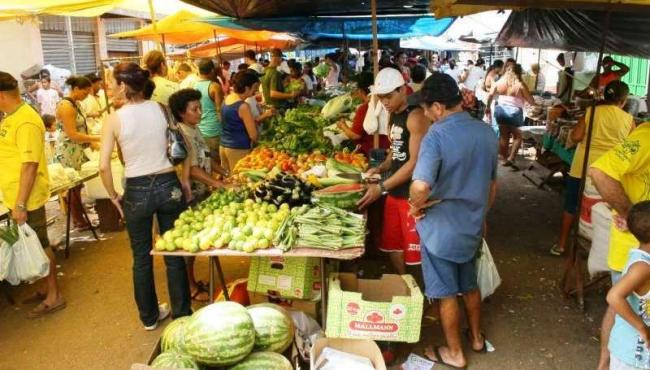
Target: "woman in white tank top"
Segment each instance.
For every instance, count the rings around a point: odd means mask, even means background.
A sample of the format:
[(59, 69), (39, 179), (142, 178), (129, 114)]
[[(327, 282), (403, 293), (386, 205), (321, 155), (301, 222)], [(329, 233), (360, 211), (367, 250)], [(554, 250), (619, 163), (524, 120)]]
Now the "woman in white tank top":
[[(153, 242), (152, 229), (154, 215), (158, 221), (161, 234), (171, 229), (175, 220), (186, 207), (183, 189), (189, 190), (189, 180), (183, 187), (167, 157), (167, 142), (166, 137), (167, 123), (161, 106), (156, 102), (144, 99), (143, 93), (149, 81), (149, 74), (134, 63), (122, 63), (114, 68), (113, 92), (116, 98), (126, 98), (126, 104), (107, 118), (103, 128), (100, 164), (100, 176), (111, 200), (125, 219), (133, 255), (133, 266), (135, 298), (141, 320), (146, 330), (154, 330), (159, 322), (169, 315), (170, 311), (163, 304), (159, 307), (153, 279), (153, 260), (150, 254)], [(165, 257), (172, 317), (191, 315), (191, 302), (185, 262), (182, 257)], [(124, 200), (114, 190), (110, 161), (116, 141), (120, 147), (125, 165), (126, 181)]]

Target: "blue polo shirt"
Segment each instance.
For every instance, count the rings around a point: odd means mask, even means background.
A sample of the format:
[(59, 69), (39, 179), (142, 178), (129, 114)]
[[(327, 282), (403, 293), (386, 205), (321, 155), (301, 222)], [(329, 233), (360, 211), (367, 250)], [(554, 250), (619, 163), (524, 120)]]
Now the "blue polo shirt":
[(416, 226), (422, 242), (424, 251), (437, 257), (457, 263), (466, 263), (474, 257), (481, 240), (484, 220), (488, 208), (490, 184), (496, 177), (498, 150), (498, 139), (490, 127), (484, 123), (471, 117), (467, 112), (455, 113), (432, 125), (423, 139), (412, 179), (426, 182), (431, 188), (430, 199), (437, 199), (442, 201), (426, 210), (425, 217), (417, 222)]

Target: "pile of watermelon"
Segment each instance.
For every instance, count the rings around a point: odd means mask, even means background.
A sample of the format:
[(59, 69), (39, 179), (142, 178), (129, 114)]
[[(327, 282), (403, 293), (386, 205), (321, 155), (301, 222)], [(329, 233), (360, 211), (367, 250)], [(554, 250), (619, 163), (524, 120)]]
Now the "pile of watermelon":
[(271, 304), (258, 304), (247, 308), (235, 302), (216, 302), (197, 311), (192, 316), (176, 319), (164, 329), (161, 339), (161, 354), (150, 364), (154, 368), (175, 368), (200, 369), (204, 367), (228, 367), (237, 370), (261, 369), (278, 370), (292, 370), (291, 363), (281, 354), (291, 345), (294, 335), (294, 325), (290, 315), (281, 307)]

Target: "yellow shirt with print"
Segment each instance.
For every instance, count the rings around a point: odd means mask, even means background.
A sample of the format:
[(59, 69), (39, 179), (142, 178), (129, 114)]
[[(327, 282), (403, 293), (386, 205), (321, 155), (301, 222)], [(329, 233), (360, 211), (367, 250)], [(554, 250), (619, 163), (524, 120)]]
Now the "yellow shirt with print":
[(45, 143), (45, 129), (43, 121), (37, 112), (24, 102), (15, 112), (8, 115), (0, 123), (0, 174), (0, 189), (3, 194), (3, 202), (6, 207), (11, 209), (15, 207), (18, 194), (21, 169), (23, 163), (31, 162), (38, 163), (37, 173), (32, 190), (25, 206), (30, 212), (44, 206), (50, 197), (49, 188), (49, 178), (44, 147)]
[[(594, 128), (592, 134), (592, 138), (588, 164), (590, 165), (598, 159), (605, 153), (624, 140), (629, 135), (634, 123), (631, 115), (617, 106), (611, 105), (601, 105), (596, 107), (596, 114), (594, 118)], [(581, 178), (584, 161), (586, 137), (586, 133), (589, 128), (591, 108), (588, 108), (585, 117), (585, 138), (578, 145), (573, 160), (569, 175), (575, 178)]]
[(155, 83), (155, 88), (151, 98), (151, 100), (161, 103), (168, 106), (168, 101), (170, 96), (174, 93), (180, 89), (178, 84), (163, 77), (159, 76), (156, 76), (151, 79)]
[[(597, 168), (621, 183), (624, 190), (631, 203), (635, 204), (641, 201), (650, 200), (650, 124), (646, 123), (640, 126), (632, 132), (628, 138), (608, 152), (595, 162), (592, 167)], [(622, 271), (626, 263), (629, 251), (639, 246), (639, 241), (630, 233), (619, 230), (613, 222), (611, 230), (608, 263), (609, 268), (615, 271)]]

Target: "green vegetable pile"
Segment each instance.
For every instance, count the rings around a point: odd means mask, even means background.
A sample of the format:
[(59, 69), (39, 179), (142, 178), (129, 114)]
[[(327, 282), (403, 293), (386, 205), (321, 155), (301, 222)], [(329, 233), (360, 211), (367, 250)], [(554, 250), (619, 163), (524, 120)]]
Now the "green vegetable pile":
[(319, 115), (320, 108), (307, 105), (301, 105), (296, 108), (287, 110), (284, 116), (279, 115), (275, 117), (266, 125), (264, 130), (261, 135), (260, 144), (274, 149), (288, 152), (292, 154), (304, 154), (313, 152), (318, 150), (324, 154), (329, 154), (335, 150), (330, 140), (323, 135), (323, 129), (330, 123)]
[(290, 216), (286, 218), (277, 231), (275, 243), (280, 249), (286, 251), (295, 246), (307, 246), (311, 248), (338, 250), (363, 246), (365, 238), (366, 222), (363, 216), (327, 205), (319, 205), (312, 208), (303, 207), (293, 210)]

